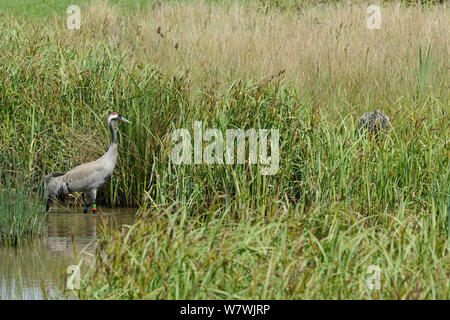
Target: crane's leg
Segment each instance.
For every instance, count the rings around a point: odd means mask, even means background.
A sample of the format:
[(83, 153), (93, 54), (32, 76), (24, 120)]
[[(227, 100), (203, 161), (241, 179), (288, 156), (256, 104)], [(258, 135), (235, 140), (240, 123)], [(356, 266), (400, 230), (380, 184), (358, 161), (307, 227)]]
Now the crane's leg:
[(46, 212), (48, 212), (51, 206), (56, 199), (57, 198), (57, 194), (55, 192), (51, 191), (50, 191), (47, 197), (46, 210)]
[(87, 213), (89, 209), (89, 206), (92, 205), (92, 209), (94, 214), (96, 214), (96, 202), (95, 204), (96, 198), (97, 189), (93, 189), (88, 191), (87, 191), (85, 195), (85, 203), (86, 205), (84, 209), (84, 213)]
[(46, 212), (48, 212), (50, 208), (50, 207), (52, 204), (54, 200), (52, 198), (48, 197), (46, 207)]
[(85, 194), (83, 192), (83, 197), (85, 204), (85, 206), (83, 212), (84, 213), (86, 214), (88, 212), (89, 208), (89, 203), (87, 202), (87, 198)]
[(96, 198), (97, 190), (92, 190), (92, 194), (93, 202), (92, 206), (93, 214), (96, 214), (97, 212), (96, 202)]
[(83, 213), (87, 213), (91, 204), (92, 204), (92, 190), (88, 190), (90, 191), (86, 191), (84, 195), (85, 205), (85, 207)]

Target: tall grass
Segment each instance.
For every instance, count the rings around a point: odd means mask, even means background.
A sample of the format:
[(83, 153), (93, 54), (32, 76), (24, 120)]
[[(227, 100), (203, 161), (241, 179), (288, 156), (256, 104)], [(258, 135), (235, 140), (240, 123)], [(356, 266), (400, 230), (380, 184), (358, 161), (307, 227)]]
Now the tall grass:
[[(279, 95), (280, 105), (284, 105), (286, 114), (277, 109), (275, 120), (264, 114), (270, 104), (270, 89), (261, 89), (267, 96), (258, 100), (246, 87), (245, 94), (234, 109), (237, 114), (217, 117), (216, 127), (225, 119), (242, 119), (239, 127), (250, 127), (255, 119), (261, 127), (278, 126), (283, 133), (280, 172), (274, 177), (260, 176), (256, 166), (222, 165), (172, 166), (168, 160), (157, 161), (154, 168), (156, 178), (142, 208), (139, 222), (120, 231), (105, 230), (97, 247), (97, 265), (85, 280), (84, 287), (79, 293), (79, 298), (148, 299), (337, 299), (445, 299), (449, 297), (447, 220), (448, 214), (450, 169), (444, 145), (430, 141), (430, 130), (425, 126), (409, 132), (394, 128), (387, 140), (380, 144), (357, 136), (353, 119), (347, 117), (335, 126), (325, 126), (315, 123), (311, 109), (294, 107), (286, 96)], [(367, 271), (372, 264), (381, 269), (381, 289), (371, 291), (366, 287)], [(223, 127), (234, 127), (227, 122)]]
[(33, 183), (25, 179), (19, 174), (11, 174), (11, 172), (6, 172), (0, 165), (0, 175), (1, 179), (0, 188), (0, 245), (8, 245), (13, 246), (25, 243), (41, 235), (44, 230), (44, 224), (46, 215), (42, 200), (43, 194), (41, 186), (34, 190)]
[[(447, 34), (448, 24), (446, 12), (437, 7), (397, 8), (391, 5), (383, 9), (383, 29), (376, 33), (365, 28), (365, 6), (330, 5), (301, 11), (259, 10), (257, 5), (231, 2), (216, 4), (184, 2), (161, 6), (131, 14), (120, 14), (117, 8), (98, 1), (82, 8), (83, 26), (79, 31), (67, 30), (63, 16), (44, 22), (32, 20), (23, 23), (11, 18), (3, 22), (6, 28), (0, 37), (1, 65), (0, 71), (1, 141), (3, 147), (15, 149), (20, 159), (26, 159), (26, 169), (43, 175), (42, 169), (46, 162), (49, 170), (65, 171), (80, 163), (94, 159), (104, 153), (109, 143), (109, 133), (105, 119), (110, 111), (119, 111), (136, 124), (132, 127), (121, 127), (119, 166), (111, 182), (100, 194), (100, 201), (112, 205), (138, 205), (151, 186), (153, 160), (160, 157), (173, 128), (192, 124), (192, 120), (222, 121), (221, 127), (232, 125), (243, 127), (259, 125), (256, 116), (245, 123), (237, 119), (239, 105), (243, 100), (251, 109), (268, 96), (266, 104), (274, 118), (266, 124), (271, 125), (291, 112), (284, 105), (288, 100), (291, 108), (304, 108), (314, 112), (314, 122), (333, 127), (347, 117), (355, 118), (364, 112), (378, 108), (389, 114), (399, 130), (428, 121), (428, 127), (436, 137), (446, 137), (445, 126), (438, 125), (448, 116), (444, 112), (448, 95)], [(422, 64), (422, 48), (426, 43), (432, 63)], [(270, 94), (264, 93), (265, 86), (274, 88)]]
[[(119, 231), (106, 230), (98, 245), (96, 266), (91, 274), (85, 277), (79, 295), (80, 299), (327, 299), (449, 299), (448, 261), (447, 248), (441, 232), (445, 217), (436, 206), (429, 215), (411, 215), (404, 205), (397, 211), (368, 215), (347, 211), (342, 203), (316, 204), (305, 213), (300, 206), (271, 199), (267, 207), (254, 210), (245, 205), (241, 210), (218, 205), (213, 206), (202, 215), (190, 216), (184, 206), (174, 206), (158, 211), (154, 211), (134, 225)], [(370, 265), (377, 265), (381, 271), (381, 290), (369, 290), (366, 285), (367, 271)]]
[[(119, 111), (134, 124), (120, 127), (118, 165), (110, 181), (98, 195), (102, 204), (140, 206), (141, 218), (135, 225), (116, 233), (107, 227), (98, 245), (96, 268), (86, 276), (79, 298), (448, 298), (448, 213), (450, 172), (448, 142), (448, 12), (439, 7), (383, 5), (383, 29), (374, 31), (365, 27), (367, 3), (282, 8), (251, 3), (186, 2), (173, 2), (125, 14), (113, 6), (97, 1), (83, 7), (82, 29), (67, 31), (64, 18), (23, 23), (13, 18), (2, 22), (6, 29), (0, 36), (0, 146), (18, 156), (26, 172), (42, 175), (50, 171), (65, 171), (77, 164), (94, 159), (106, 151), (110, 139), (105, 117), (112, 111)], [(260, 176), (258, 165), (174, 165), (169, 158), (173, 145), (169, 137), (176, 128), (193, 129), (194, 121), (203, 121), (204, 128), (231, 129), (280, 129), (280, 170), (275, 176)], [(378, 108), (389, 115), (393, 129), (379, 143), (357, 136), (355, 126), (361, 113)], [(365, 287), (366, 269), (375, 264), (382, 270), (382, 290), (370, 291)]]

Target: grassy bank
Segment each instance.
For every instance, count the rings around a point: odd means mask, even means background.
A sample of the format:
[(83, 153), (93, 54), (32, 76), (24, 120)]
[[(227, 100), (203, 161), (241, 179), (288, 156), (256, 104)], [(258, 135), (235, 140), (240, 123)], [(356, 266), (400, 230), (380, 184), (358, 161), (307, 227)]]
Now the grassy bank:
[(33, 190), (33, 186), (19, 173), (13, 173), (8, 170), (4, 170), (0, 165), (0, 175), (1, 179), (0, 184), (0, 245), (5, 245), (14, 246), (22, 244), (41, 235), (44, 229), (45, 215), (46, 217), (42, 199), (42, 188), (38, 187), (38, 190)]
[[(448, 46), (449, 13), (440, 6), (401, 6), (382, 4), (383, 25), (381, 30), (369, 30), (365, 27), (367, 2), (353, 5), (332, 4), (296, 9), (229, 2), (222, 4), (189, 1), (166, 4), (126, 13), (115, 7), (96, 2), (82, 7), (82, 29), (67, 30), (64, 17), (24, 22), (8, 16), (1, 19), (4, 31), (0, 36), (0, 145), (24, 172), (41, 176), (50, 171), (65, 171), (79, 163), (95, 159), (106, 151), (110, 139), (105, 117), (112, 111), (120, 111), (134, 125), (119, 127), (119, 161), (111, 181), (99, 192), (99, 204), (139, 206), (141, 215), (137, 224), (117, 232), (107, 229), (98, 244), (96, 269), (86, 276), (79, 298), (449, 298), (448, 214), (450, 169), (449, 163)], [(260, 176), (258, 165), (174, 165), (170, 160), (172, 131), (182, 127), (192, 132), (196, 120), (223, 133), (230, 128), (278, 129), (280, 133), (280, 166), (276, 176)], [(377, 109), (388, 114), (393, 125), (387, 137), (378, 143), (358, 136), (355, 129), (360, 114)], [(367, 268), (373, 264), (381, 269), (381, 289), (370, 291), (365, 286)]]

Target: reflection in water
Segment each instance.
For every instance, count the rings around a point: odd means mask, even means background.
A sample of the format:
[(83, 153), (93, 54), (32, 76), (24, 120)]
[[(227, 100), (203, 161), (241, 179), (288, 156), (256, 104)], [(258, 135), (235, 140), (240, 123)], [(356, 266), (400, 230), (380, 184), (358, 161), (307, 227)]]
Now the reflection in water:
[[(82, 209), (76, 208), (70, 213), (60, 213), (52, 211), (47, 217), (45, 235), (41, 239), (23, 247), (16, 248), (0, 247), (0, 299), (41, 299), (45, 297), (42, 286), (50, 297), (58, 296), (59, 288), (64, 287), (66, 268), (70, 265), (75, 263), (74, 250), (82, 254), (83, 259), (89, 263), (92, 254), (99, 229), (103, 219), (97, 215), (79, 213)], [(107, 224), (116, 227), (125, 224), (133, 224), (135, 209), (124, 208), (114, 209), (103, 208), (103, 217)]]

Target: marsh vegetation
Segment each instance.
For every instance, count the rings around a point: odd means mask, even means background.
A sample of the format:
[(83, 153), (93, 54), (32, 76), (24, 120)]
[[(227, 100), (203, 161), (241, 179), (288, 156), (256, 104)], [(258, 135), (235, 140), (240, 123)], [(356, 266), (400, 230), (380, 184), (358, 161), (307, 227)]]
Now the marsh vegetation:
[[(105, 120), (110, 111), (118, 111), (134, 124), (121, 130), (118, 164), (109, 182), (98, 194), (98, 205), (139, 207), (136, 223), (118, 230), (105, 228), (97, 244), (96, 265), (84, 278), (78, 298), (218, 299), (223, 298), (297, 299), (302, 298), (449, 299), (448, 219), (450, 186), (449, 143), (449, 10), (443, 5), (406, 5), (402, 3), (382, 3), (382, 29), (372, 31), (365, 27), (367, 2), (291, 5), (289, 1), (251, 2), (171, 1), (131, 10), (95, 0), (82, 6), (82, 29), (67, 30), (65, 13), (37, 20), (6, 14), (0, 18), (3, 31), (0, 35), (0, 143), (5, 169), (14, 161), (14, 169), (34, 178), (52, 171), (64, 171), (104, 154), (110, 137)], [(192, 129), (195, 120), (224, 132), (232, 128), (278, 129), (280, 134), (280, 163), (277, 175), (261, 176), (259, 165), (174, 165), (170, 160), (172, 132), (178, 128)], [(380, 144), (357, 134), (358, 119), (362, 114), (379, 109), (389, 115), (390, 131)], [(370, 290), (366, 287), (367, 269), (373, 264), (381, 269), (381, 290)], [(76, 195), (71, 201), (77, 205), (82, 199)]]

